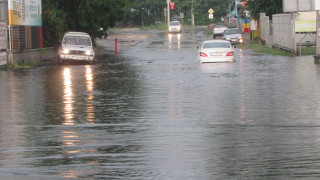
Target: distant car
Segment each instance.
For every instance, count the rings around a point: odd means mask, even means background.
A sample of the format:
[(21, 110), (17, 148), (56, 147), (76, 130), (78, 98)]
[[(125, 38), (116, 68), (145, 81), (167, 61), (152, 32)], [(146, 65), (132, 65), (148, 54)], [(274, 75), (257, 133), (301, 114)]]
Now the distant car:
[(228, 29), (224, 31), (223, 35), (223, 39), (226, 40), (228, 40), (231, 44), (235, 44), (244, 43), (244, 40), (243, 40), (241, 31), (237, 28), (231, 28), (233, 29)]
[(60, 64), (68, 61), (75, 62), (84, 62), (93, 64), (95, 59), (95, 53), (93, 49), (93, 46), (91, 38), (88, 33), (80, 32), (66, 32), (62, 40), (60, 49), (59, 50), (59, 56), (58, 63)]
[(214, 24), (213, 27), (213, 39), (214, 39), (218, 36), (222, 36), (224, 31), (224, 30), (228, 29), (227, 25), (223, 23), (217, 23), (219, 24)]
[(223, 40), (207, 40), (202, 43), (201, 47), (198, 47), (198, 60), (202, 63), (206, 63), (225, 62), (235, 62), (235, 57), (234, 55), (235, 53), (233, 48), (229, 41)]
[(170, 34), (171, 33), (181, 33), (182, 31), (182, 26), (179, 21), (171, 21), (168, 28)]

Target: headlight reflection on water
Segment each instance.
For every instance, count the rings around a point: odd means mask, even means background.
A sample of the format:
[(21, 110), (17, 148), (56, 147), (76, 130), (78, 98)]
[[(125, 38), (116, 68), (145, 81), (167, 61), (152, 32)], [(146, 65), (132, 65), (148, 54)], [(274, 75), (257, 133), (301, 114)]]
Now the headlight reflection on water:
[(169, 49), (170, 51), (173, 47), (173, 43), (175, 43), (176, 41), (173, 40), (177, 39), (177, 48), (180, 50), (181, 46), (181, 36), (180, 32), (179, 34), (173, 34), (169, 33), (168, 35), (169, 45)]
[(63, 102), (64, 104), (64, 120), (63, 124), (66, 125), (72, 125), (74, 124), (73, 119), (74, 115), (73, 114), (73, 94), (72, 89), (71, 72), (70, 68), (64, 68), (63, 76), (64, 84)]
[(86, 103), (87, 101), (86, 107), (87, 121), (89, 122), (93, 122), (95, 118), (94, 98), (93, 89), (94, 85), (92, 69), (91, 66), (86, 66), (86, 86), (88, 94), (87, 98), (86, 99)]
[[(88, 145), (88, 141), (83, 141), (83, 139), (88, 139), (87, 135), (81, 130), (75, 129), (72, 126), (81, 121), (83, 116), (76, 114), (84, 112), (81, 108), (85, 108), (86, 122), (81, 123), (94, 123), (95, 118), (94, 95), (94, 80), (92, 66), (87, 65), (89, 66), (85, 66), (84, 73), (80, 73), (81, 75), (72, 73), (73, 68), (65, 67), (63, 70), (63, 110), (63, 119), (62, 125), (69, 126), (60, 131), (60, 136), (63, 148), (63, 153), (61, 154), (63, 158), (70, 159), (77, 158), (79, 154), (95, 154), (97, 150), (88, 148), (84, 150), (77, 146), (84, 146)], [(77, 178), (83, 174), (84, 172), (80, 171), (70, 168), (72, 169), (65, 169), (58, 175), (65, 178)], [(85, 103), (82, 102), (84, 98), (77, 98), (77, 93), (78, 91), (82, 92), (85, 91), (87, 95), (86, 96)], [(86, 164), (97, 164), (97, 161), (90, 161)], [(89, 170), (84, 173), (94, 173)], [(79, 82), (81, 84), (75, 84)], [(79, 106), (79, 104), (84, 106)]]

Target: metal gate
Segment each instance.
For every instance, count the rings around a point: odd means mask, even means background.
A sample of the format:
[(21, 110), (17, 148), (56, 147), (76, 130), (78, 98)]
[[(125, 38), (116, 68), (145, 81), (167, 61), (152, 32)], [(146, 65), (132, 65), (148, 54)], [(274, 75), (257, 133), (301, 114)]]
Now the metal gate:
[(7, 43), (8, 43), (7, 38), (7, 21), (0, 21), (0, 66), (6, 65), (7, 63), (7, 46), (8, 48)]

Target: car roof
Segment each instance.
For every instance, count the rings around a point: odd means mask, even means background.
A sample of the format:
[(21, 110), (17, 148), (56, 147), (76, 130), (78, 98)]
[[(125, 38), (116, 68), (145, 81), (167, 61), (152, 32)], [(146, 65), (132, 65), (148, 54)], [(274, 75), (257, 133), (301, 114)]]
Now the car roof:
[(224, 31), (233, 30), (241, 30), (237, 28), (229, 28)]
[(90, 37), (88, 33), (82, 32), (74, 32), (70, 31), (72, 32), (66, 32), (64, 36), (70, 35), (74, 35), (81, 36)]
[(225, 40), (206, 40), (202, 43), (204, 44), (204, 43), (217, 42), (224, 42), (231, 43), (229, 41)]

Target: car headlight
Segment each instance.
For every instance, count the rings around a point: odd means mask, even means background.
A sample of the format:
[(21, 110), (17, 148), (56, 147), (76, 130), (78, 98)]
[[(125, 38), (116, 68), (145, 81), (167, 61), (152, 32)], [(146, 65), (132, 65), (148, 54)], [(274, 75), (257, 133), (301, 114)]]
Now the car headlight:
[(68, 49), (64, 49), (61, 51), (65, 54), (69, 54), (70, 51)]
[(91, 51), (86, 51), (85, 54), (88, 55), (88, 56), (93, 54), (93, 52)]
[(231, 40), (231, 38), (226, 38), (227, 40)]

